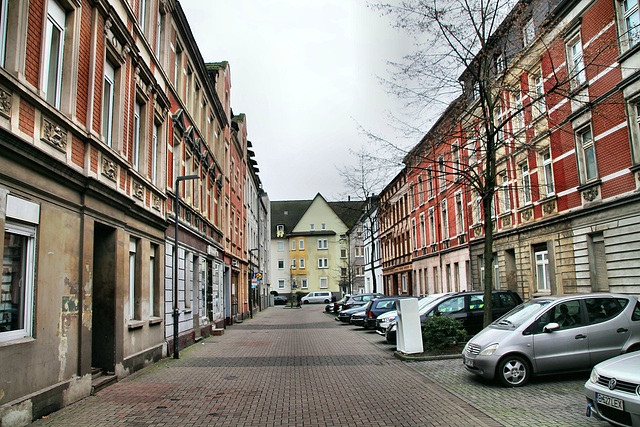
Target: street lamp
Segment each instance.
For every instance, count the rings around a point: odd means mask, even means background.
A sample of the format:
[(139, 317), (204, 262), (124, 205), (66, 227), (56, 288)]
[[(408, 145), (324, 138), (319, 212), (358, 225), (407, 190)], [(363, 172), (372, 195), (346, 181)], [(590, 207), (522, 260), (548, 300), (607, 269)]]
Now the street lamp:
[(179, 241), (178, 237), (179, 229), (179, 208), (180, 190), (179, 183), (182, 181), (191, 180), (200, 178), (200, 175), (195, 175), (180, 176), (176, 178), (175, 185), (175, 202), (174, 206), (175, 224), (174, 244), (173, 265), (173, 348), (173, 359), (179, 359), (178, 338), (179, 327), (178, 323), (179, 319), (178, 296), (178, 270), (179, 248)]

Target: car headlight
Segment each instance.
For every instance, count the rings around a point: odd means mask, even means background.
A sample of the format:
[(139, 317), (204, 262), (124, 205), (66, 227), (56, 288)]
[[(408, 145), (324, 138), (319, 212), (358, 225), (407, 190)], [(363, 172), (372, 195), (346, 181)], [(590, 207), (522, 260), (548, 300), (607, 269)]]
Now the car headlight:
[(595, 384), (596, 382), (597, 384), (599, 375), (596, 369), (594, 369), (596, 368), (592, 369), (591, 374), (589, 380), (590, 382)]
[(498, 343), (495, 343), (483, 349), (479, 354), (479, 356), (489, 356), (491, 355), (498, 349), (499, 345)]

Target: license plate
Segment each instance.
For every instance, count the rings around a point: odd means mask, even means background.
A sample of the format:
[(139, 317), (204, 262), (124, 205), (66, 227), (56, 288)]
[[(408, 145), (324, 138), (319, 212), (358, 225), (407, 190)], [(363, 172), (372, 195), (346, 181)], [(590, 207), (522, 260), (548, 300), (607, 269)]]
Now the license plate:
[(470, 367), (474, 367), (474, 360), (472, 359), (470, 359), (465, 356), (463, 359), (464, 364)]
[(624, 400), (597, 393), (596, 394), (596, 403), (616, 409), (623, 411), (624, 409)]

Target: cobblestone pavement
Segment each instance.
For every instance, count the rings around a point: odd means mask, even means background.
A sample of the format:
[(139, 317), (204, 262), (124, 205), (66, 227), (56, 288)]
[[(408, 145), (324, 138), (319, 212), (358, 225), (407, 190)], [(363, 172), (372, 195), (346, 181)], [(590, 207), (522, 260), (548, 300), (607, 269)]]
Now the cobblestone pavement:
[[(534, 378), (527, 386), (518, 388), (505, 388), (484, 380), (466, 371), (460, 358), (418, 362), (407, 362), (409, 366), (419, 372), (431, 381), (475, 407), (480, 409), (505, 426), (538, 426), (542, 427), (559, 426), (587, 426), (592, 427), (607, 426), (610, 424), (586, 417), (586, 401), (583, 391), (584, 383), (588, 380), (589, 373)], [(354, 332), (363, 336), (371, 342), (385, 348), (392, 354), (395, 347), (385, 343), (383, 338), (374, 332), (365, 331), (361, 328), (350, 327)]]
[(382, 345), (377, 335), (336, 322), (322, 311), (324, 305), (310, 305), (301, 309), (269, 308), (243, 323), (228, 328), (224, 335), (208, 338), (181, 352), (179, 360), (167, 359), (145, 369), (96, 394), (35, 422), (34, 426), (158, 426), (169, 425), (192, 426), (357, 426), (361, 427), (414, 426), (602, 425), (583, 416), (584, 400), (580, 390), (585, 378), (536, 383), (520, 390), (502, 389), (478, 382), (466, 376), (458, 360), (406, 363), (395, 359), (389, 346)]

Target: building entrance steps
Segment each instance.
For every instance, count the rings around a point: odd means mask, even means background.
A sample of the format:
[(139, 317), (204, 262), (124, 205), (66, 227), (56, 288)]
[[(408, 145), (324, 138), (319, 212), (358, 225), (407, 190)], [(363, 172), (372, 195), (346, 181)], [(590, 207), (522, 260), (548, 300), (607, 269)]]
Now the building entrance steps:
[(227, 328), (224, 335), (208, 337), (182, 351), (178, 360), (164, 359), (79, 402), (34, 423), (38, 426), (166, 425), (215, 426), (422, 426), (496, 426), (503, 425), (477, 408), (456, 397), (393, 356), (393, 352), (371, 342), (323, 312), (324, 305), (307, 305), (297, 310), (273, 307), (255, 314), (254, 318)]

